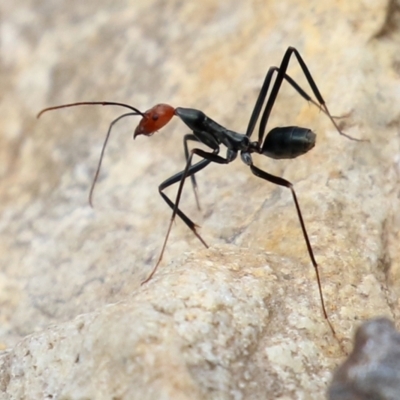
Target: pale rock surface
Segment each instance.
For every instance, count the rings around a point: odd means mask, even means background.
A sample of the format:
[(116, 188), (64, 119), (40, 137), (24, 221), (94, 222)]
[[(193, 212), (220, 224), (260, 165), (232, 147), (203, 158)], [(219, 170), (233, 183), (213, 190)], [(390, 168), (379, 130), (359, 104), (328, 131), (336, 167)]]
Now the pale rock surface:
[[(99, 107), (64, 110), (34, 117), (45, 106), (85, 100), (108, 100), (126, 102), (143, 110), (162, 102), (199, 109), (229, 128), (243, 133), (268, 67), (278, 65), (289, 44), (300, 50), (333, 115), (349, 115), (339, 121), (346, 133), (371, 142), (355, 142), (339, 136), (328, 119), (284, 84), (267, 127), (294, 125), (309, 127), (317, 133), (317, 145), (310, 153), (296, 160), (277, 161), (255, 156), (257, 166), (293, 182), (320, 269), (327, 308), (343, 347), (350, 352), (352, 333), (361, 321), (381, 314), (390, 317), (398, 326), (400, 283), (399, 216), (400, 130), (400, 36), (396, 1), (383, 0), (354, 2), (286, 1), (213, 1), (193, 2), (133, 1), (63, 2), (20, 0), (0, 3), (0, 122), (0, 349), (0, 398), (96, 398), (322, 399), (334, 369), (345, 356), (323, 320), (315, 279), (289, 191), (257, 179), (240, 160), (228, 166), (212, 165), (197, 175), (202, 212), (198, 212), (188, 183), (181, 206), (202, 228), (201, 233), (211, 248), (206, 251), (181, 222), (174, 224), (163, 262), (152, 283), (139, 287), (158, 256), (171, 213), (158, 194), (157, 185), (184, 167), (182, 136), (189, 131), (177, 120), (151, 138), (131, 138), (138, 119), (121, 121), (112, 134), (94, 200), (94, 210), (87, 205), (87, 195), (107, 126), (122, 110)], [(288, 73), (310, 92), (306, 81), (294, 58)]]

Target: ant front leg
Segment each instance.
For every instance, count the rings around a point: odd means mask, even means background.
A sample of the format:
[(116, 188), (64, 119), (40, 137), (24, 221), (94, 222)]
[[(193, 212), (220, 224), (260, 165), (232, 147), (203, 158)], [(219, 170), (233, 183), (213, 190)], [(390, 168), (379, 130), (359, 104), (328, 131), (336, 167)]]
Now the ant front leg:
[[(160, 195), (173, 211), (173, 212), (164, 242), (158, 259), (153, 269), (147, 278), (142, 283), (142, 285), (150, 280), (155, 273), (162, 259), (173, 223), (176, 215), (182, 220), (207, 249), (208, 246), (196, 229), (198, 226), (179, 209), (179, 204), (184, 182), (186, 178), (195, 174), (205, 168), (213, 160), (205, 158), (194, 165), (191, 165), (193, 154), (197, 154), (203, 156), (197, 152), (203, 153), (211, 157), (212, 156), (222, 158), (216, 155), (219, 151), (219, 147), (216, 147), (212, 153), (205, 152), (199, 149), (193, 149), (187, 159), (185, 169), (169, 178), (159, 185), (159, 191)], [(180, 184), (175, 203), (171, 201), (171, 199), (162, 191), (180, 181)]]
[(190, 172), (193, 174), (197, 172), (192, 172), (191, 161), (194, 154), (196, 154), (204, 159), (197, 164), (206, 163), (202, 168), (203, 168), (211, 162), (222, 164), (227, 164), (231, 162), (231, 160), (220, 156), (217, 153), (219, 152), (219, 148), (212, 153), (196, 148), (191, 150), (189, 158), (188, 157), (186, 167), (183, 172), (177, 194), (174, 207), (173, 212), (171, 219), (171, 225), (177, 213), (179, 208), (179, 204), (184, 184), (184, 183)]

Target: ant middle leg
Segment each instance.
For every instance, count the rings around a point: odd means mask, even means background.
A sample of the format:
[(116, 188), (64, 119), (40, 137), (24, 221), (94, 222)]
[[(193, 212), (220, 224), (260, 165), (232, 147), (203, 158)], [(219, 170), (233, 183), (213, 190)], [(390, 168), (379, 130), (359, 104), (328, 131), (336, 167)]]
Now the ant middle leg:
[(317, 282), (321, 306), (324, 316), (334, 337), (335, 337), (341, 346), (340, 342), (336, 334), (336, 332), (329, 318), (328, 314), (326, 310), (322, 289), (318, 265), (315, 259), (314, 254), (309, 238), (297, 198), (295, 191), (293, 187), (292, 183), (282, 178), (268, 173), (258, 168), (251, 163), (249, 165), (252, 172), (255, 176), (280, 186), (286, 187), (291, 191), (296, 210), (309, 256), (315, 271)]

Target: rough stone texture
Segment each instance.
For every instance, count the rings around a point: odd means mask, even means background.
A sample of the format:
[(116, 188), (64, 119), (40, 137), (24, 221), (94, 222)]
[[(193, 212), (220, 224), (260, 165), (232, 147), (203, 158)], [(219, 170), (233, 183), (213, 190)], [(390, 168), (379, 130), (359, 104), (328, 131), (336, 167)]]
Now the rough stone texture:
[[(83, 100), (124, 101), (144, 110), (159, 102), (200, 109), (229, 128), (244, 132), (268, 66), (277, 65), (289, 44), (300, 50), (333, 114), (350, 116), (339, 121), (348, 134), (371, 141), (361, 144), (339, 136), (325, 116), (303, 101), (289, 86), (284, 84), (268, 127), (291, 125), (310, 127), (318, 134), (316, 148), (297, 160), (279, 161), (256, 157), (257, 165), (294, 183), (320, 269), (328, 311), (343, 346), (350, 351), (352, 332), (360, 321), (381, 314), (399, 322), (400, 268), (399, 228), (400, 118), (400, 73), (398, 5), (395, 1), (326, 2), (314, 1), (222, 2), (132, 1), (62, 2), (18, 0), (0, 3), (0, 116), (0, 339), (1, 355), (0, 396), (7, 398), (119, 398), (230, 398), (320, 399), (326, 391), (331, 372), (344, 356), (322, 317), (314, 273), (308, 257), (290, 193), (258, 179), (239, 160), (228, 166), (211, 165), (198, 176), (202, 212), (197, 211), (189, 184), (183, 196), (182, 208), (202, 226), (202, 236), (212, 247), (206, 251), (181, 222), (175, 223), (162, 266), (149, 286), (139, 287), (157, 258), (171, 213), (157, 193), (158, 184), (183, 167), (182, 135), (188, 130), (177, 120), (151, 138), (132, 139), (136, 119), (121, 121), (112, 134), (95, 195), (95, 210), (88, 208), (87, 195), (108, 123), (122, 111), (98, 107), (57, 111), (36, 120), (35, 115), (44, 106)], [(294, 59), (289, 74), (310, 91)]]
[(333, 381), (329, 390), (329, 400), (395, 400), (399, 398), (400, 388), (400, 334), (396, 330), (392, 322), (386, 318), (376, 318), (362, 324), (357, 330), (354, 341), (354, 349), (348, 358), (338, 369), (334, 375)]

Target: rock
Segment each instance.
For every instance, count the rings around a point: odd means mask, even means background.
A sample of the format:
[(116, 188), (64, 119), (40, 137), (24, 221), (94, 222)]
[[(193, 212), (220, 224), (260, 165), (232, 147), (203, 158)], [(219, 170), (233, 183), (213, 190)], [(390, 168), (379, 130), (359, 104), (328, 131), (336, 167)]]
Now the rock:
[[(260, 398), (266, 393), (296, 388), (303, 382), (304, 390), (323, 391), (329, 373), (324, 359), (340, 354), (340, 350), (321, 314), (314, 284), (313, 291), (304, 293), (306, 285), (295, 282), (291, 264), (271, 255), (244, 249), (240, 253), (232, 252), (227, 246), (216, 250), (203, 250), (199, 259), (190, 256), (183, 265), (166, 267), (148, 284), (135, 291), (123, 301), (77, 317), (72, 321), (50, 327), (40, 333), (29, 336), (0, 358), (3, 381), (1, 389), (11, 398), (87, 398), (106, 399), (115, 398), (174, 399), (179, 398), (204, 399), (216, 396), (223, 398)], [(296, 303), (301, 295), (303, 304)], [(319, 337), (319, 343), (315, 344), (315, 337)], [(294, 287), (289, 287), (287, 282), (292, 282)], [(321, 379), (321, 366), (324, 372)]]
[[(399, 322), (399, 155), (400, 89), (396, 9), (390, 1), (328, 4), (313, 0), (303, 4), (285, 1), (253, 2), (119, 2), (102, 0), (97, 2), (4, 2), (0, 5), (1, 23), (0, 230), (0, 384), (5, 398), (42, 398), (46, 395), (101, 398), (113, 394), (122, 398), (169, 397), (232, 398), (321, 399), (334, 369), (350, 349), (353, 329), (359, 322), (381, 314)], [(347, 134), (371, 142), (354, 142), (339, 135), (327, 117), (305, 101), (287, 84), (283, 84), (266, 129), (292, 125), (311, 128), (317, 135), (316, 148), (298, 159), (282, 161), (254, 156), (256, 166), (293, 182), (319, 267), (326, 306), (342, 348), (332, 336), (322, 315), (315, 278), (290, 192), (256, 178), (239, 159), (228, 166), (210, 165), (197, 176), (201, 208), (198, 212), (189, 182), (184, 187), (182, 209), (201, 226), (201, 235), (211, 248), (207, 251), (181, 222), (174, 224), (162, 264), (150, 285), (139, 287), (159, 255), (171, 212), (158, 194), (158, 185), (185, 166), (182, 138), (189, 130), (177, 119), (150, 138), (140, 136), (131, 141), (138, 118), (121, 120), (113, 129), (94, 196), (94, 210), (87, 205), (87, 198), (108, 124), (126, 110), (103, 107), (86, 107), (47, 113), (37, 120), (35, 115), (46, 106), (85, 100), (109, 100), (129, 103), (143, 111), (158, 103), (201, 109), (214, 120), (235, 131), (244, 133), (268, 67), (278, 64), (290, 44), (299, 50), (333, 115), (346, 116), (337, 121)], [(312, 92), (296, 60), (292, 58), (288, 72), (305, 91)], [(174, 199), (176, 186), (165, 192)], [(231, 303), (220, 297), (231, 292)], [(196, 304), (196, 313), (188, 299), (192, 296)]]
[(354, 349), (347, 359), (337, 370), (334, 375), (332, 383), (329, 389), (329, 400), (366, 400), (370, 399), (391, 400), (399, 399), (400, 387), (400, 334), (396, 330), (392, 321), (386, 318), (376, 318), (363, 323), (357, 330), (354, 341)]

